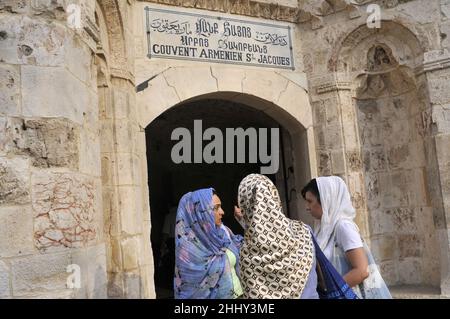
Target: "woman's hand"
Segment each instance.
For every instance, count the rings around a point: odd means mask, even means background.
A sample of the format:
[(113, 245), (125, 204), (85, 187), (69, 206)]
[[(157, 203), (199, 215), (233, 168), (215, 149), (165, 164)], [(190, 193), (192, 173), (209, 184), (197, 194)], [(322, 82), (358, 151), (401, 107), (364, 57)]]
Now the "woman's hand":
[(234, 206), (234, 215), (236, 219), (241, 220), (243, 218), (243, 214), (240, 208), (236, 206)]

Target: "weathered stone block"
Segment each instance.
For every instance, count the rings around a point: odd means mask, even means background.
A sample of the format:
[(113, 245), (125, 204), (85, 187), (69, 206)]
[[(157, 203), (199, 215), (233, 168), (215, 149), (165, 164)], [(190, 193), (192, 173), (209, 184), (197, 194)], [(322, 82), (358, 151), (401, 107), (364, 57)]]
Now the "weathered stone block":
[[(280, 111), (270, 106), (265, 112), (268, 115), (278, 119), (282, 123), (285, 116), (287, 122), (290, 120), (288, 115), (296, 119), (303, 127), (307, 128), (313, 125), (313, 122), (311, 112), (311, 108), (309, 102), (309, 98), (306, 92), (303, 88), (289, 80), (286, 86), (279, 94), (278, 100), (274, 102), (285, 110), (287, 114)], [(284, 77), (277, 78), (277, 86), (284, 82)], [(298, 128), (294, 126), (293, 129), (295, 130)]]
[(331, 152), (331, 156), (332, 168), (333, 174), (341, 174), (345, 173), (345, 162), (344, 153), (341, 151), (333, 151)]
[(91, 242), (95, 241), (98, 231), (95, 221), (95, 201), (100, 200), (95, 195), (94, 185), (93, 181), (88, 178), (79, 176), (72, 174), (61, 173), (39, 172), (32, 175), (32, 204), (35, 221), (35, 245), (39, 250), (44, 251), (50, 249), (55, 250), (73, 247), (87, 246)]
[[(164, 75), (169, 85), (177, 88), (177, 94), (181, 100), (185, 100), (190, 98), (196, 96), (211, 92), (217, 92), (217, 83), (216, 79), (212, 76), (210, 67), (201, 66), (194, 68), (186, 68), (181, 72), (186, 76), (180, 77), (179, 75), (180, 69), (171, 69), (165, 72)], [(190, 79), (199, 79), (197, 78), (205, 79), (202, 81), (193, 81)], [(263, 77), (259, 80), (266, 82), (266, 78)]]
[(82, 125), (84, 118), (84, 114), (88, 114), (94, 105), (89, 87), (74, 76), (64, 68), (60, 67), (51, 68), (34, 66), (22, 66), (22, 72), (21, 76), (22, 82), (22, 103), (23, 115), (31, 117), (61, 117), (66, 118)]
[(0, 157), (0, 204), (24, 204), (30, 202), (29, 189), (30, 185), (29, 176), (29, 165), (28, 160), (21, 158), (8, 159)]
[(376, 100), (371, 99), (367, 100), (356, 100), (357, 115), (361, 126), (363, 127), (369, 125), (371, 126), (377, 123), (381, 123), (381, 118), (380, 107)]
[(371, 209), (369, 213), (369, 218), (370, 234), (373, 235), (391, 234), (394, 230), (394, 226), (392, 218), (392, 214), (389, 213), (392, 211), (384, 211), (381, 209)]
[(7, 298), (11, 296), (10, 281), (10, 272), (9, 268), (5, 262), (1, 261), (0, 262), (0, 298)]
[(89, 261), (88, 266), (88, 298), (98, 299), (102, 299), (106, 298), (107, 290), (107, 284), (106, 261), (106, 254), (105, 245), (103, 244), (87, 248), (87, 256)]
[(3, 0), (0, 4), (0, 10), (3, 10), (7, 12), (18, 13), (26, 13), (29, 9), (29, 5), (26, 0)]
[(324, 125), (326, 120), (326, 112), (325, 108), (323, 104), (323, 101), (319, 100), (320, 101), (313, 102), (311, 103), (311, 107), (313, 114), (313, 124), (316, 126), (320, 125)]
[(139, 233), (142, 226), (137, 223), (138, 214), (142, 214), (142, 200), (138, 192), (139, 188), (131, 186), (118, 186), (119, 196), (119, 206), (120, 216), (122, 228), (122, 232), (126, 233), (129, 235), (135, 235)]
[(399, 234), (418, 233), (418, 226), (420, 218), (416, 216), (415, 210), (412, 208), (404, 208), (400, 207), (398, 208), (394, 208), (386, 210), (385, 213), (391, 220), (396, 233)]
[(405, 176), (405, 189), (408, 196), (408, 201), (411, 205), (418, 206), (427, 206), (431, 205), (429, 192), (427, 188), (426, 174), (424, 168), (418, 168), (416, 169), (408, 170)]
[(314, 137), (316, 148), (322, 150), (326, 149), (325, 142), (325, 137), (324, 126), (318, 126), (314, 128)]
[[(138, 118), (139, 124), (143, 127), (145, 127), (163, 112), (180, 102), (180, 97), (175, 87), (168, 85), (164, 74), (162, 74), (152, 80), (148, 89), (145, 90), (137, 95), (137, 105), (141, 106), (138, 111)], [(145, 79), (146, 80), (151, 77), (151, 75)]]
[(380, 187), (380, 183), (379, 179), (378, 174), (374, 173), (366, 173), (365, 176), (365, 185), (367, 200), (367, 208), (369, 212), (371, 212), (380, 209), (382, 206), (381, 200), (382, 198), (382, 194), (381, 194), (383, 190)]
[(220, 91), (238, 92), (242, 92), (242, 82), (245, 77), (245, 70), (241, 69), (237, 69), (215, 67), (211, 67), (211, 73), (214, 80), (217, 84), (217, 89)]
[(355, 106), (356, 102), (355, 101), (352, 97), (350, 93), (344, 92), (340, 92), (339, 97), (339, 102), (342, 114), (342, 121), (345, 122), (349, 122), (356, 123), (357, 119), (356, 111), (357, 111)]
[(101, 172), (102, 184), (104, 187), (109, 186), (117, 185), (117, 177), (116, 175), (114, 166), (115, 162), (113, 159), (114, 155), (110, 153), (103, 153), (101, 156)]
[(326, 111), (326, 119), (328, 124), (334, 124), (339, 123), (339, 107), (338, 102), (336, 99), (332, 98), (333, 99), (326, 99), (324, 102), (324, 107)]
[(118, 89), (113, 91), (113, 101), (114, 105), (115, 117), (117, 119), (124, 119), (135, 120), (136, 118), (134, 110), (134, 108), (130, 103), (130, 95), (128, 92), (121, 90)]
[(72, 264), (71, 256), (69, 252), (65, 253), (27, 256), (26, 258), (18, 258), (11, 261), (13, 295), (17, 297), (29, 295), (40, 296), (48, 294), (57, 291), (63, 291), (71, 296), (74, 292), (66, 286), (67, 280), (70, 275), (67, 271), (67, 267)]
[(383, 148), (381, 147), (375, 147), (377, 148), (365, 149), (363, 152), (363, 162), (364, 170), (367, 172), (373, 172), (382, 171), (386, 170), (387, 166), (385, 153)]
[(382, 196), (382, 203), (385, 208), (394, 208), (400, 206), (404, 206), (408, 205), (408, 195), (405, 188), (405, 181), (404, 172), (398, 172), (392, 173), (379, 173), (380, 181), (380, 189), (383, 189)]
[(418, 258), (407, 258), (405, 259), (400, 259), (398, 263), (398, 267), (399, 281), (400, 284), (420, 284), (422, 281), (422, 269), (421, 260)]
[(400, 258), (415, 257), (421, 257), (423, 248), (422, 239), (417, 234), (414, 234), (410, 235), (399, 235), (398, 238), (399, 256)]
[(339, 149), (342, 147), (343, 143), (343, 138), (340, 124), (335, 124), (327, 126), (324, 132), (325, 138), (325, 146), (327, 150), (334, 150)]
[(363, 208), (365, 203), (364, 186), (364, 178), (362, 177), (362, 173), (358, 172), (351, 172), (348, 174), (348, 178), (347, 185), (351, 196), (352, 202), (352, 203), (357, 210)]
[(318, 166), (319, 175), (325, 175), (323, 176), (331, 175), (332, 173), (332, 169), (331, 158), (328, 152), (323, 151), (319, 151), (318, 153), (319, 161), (319, 168)]
[(289, 82), (288, 80), (277, 75), (262, 71), (254, 71), (246, 73), (245, 77), (242, 82), (242, 91), (246, 93), (260, 97), (268, 101), (272, 102), (277, 103), (278, 99), (283, 92), (286, 89)]
[(138, 259), (139, 251), (138, 242), (137, 238), (133, 237), (128, 237), (130, 238), (123, 239), (121, 242), (121, 246), (123, 257), (123, 266), (126, 271), (135, 270), (138, 266)]
[(100, 137), (98, 132), (92, 132), (86, 129), (81, 131), (80, 130), (79, 139), (79, 170), (83, 173), (92, 176), (96, 176), (100, 177), (101, 171), (101, 162)]
[(108, 293), (108, 298), (114, 299), (115, 298), (124, 298), (126, 294), (126, 291), (124, 285), (124, 276), (122, 272), (109, 272), (108, 275), (109, 280), (108, 281), (108, 288), (107, 295)]
[(360, 127), (360, 137), (361, 145), (362, 145), (367, 148), (374, 147), (378, 147), (382, 145), (383, 143), (383, 128), (379, 125), (373, 125), (375, 126), (370, 126)]
[[(93, 88), (97, 86), (98, 82), (93, 74), (95, 74), (97, 70), (92, 66), (93, 58), (91, 49), (84, 43), (82, 39), (77, 37), (72, 37), (74, 38), (67, 39), (64, 46), (64, 64), (67, 69), (77, 78), (88, 86)], [(95, 115), (97, 116), (97, 112)]]
[(347, 167), (350, 171), (360, 171), (362, 167), (362, 160), (360, 152), (355, 150), (350, 150), (345, 152), (346, 157)]
[(342, 132), (343, 130), (345, 144), (347, 149), (358, 149), (361, 147), (360, 142), (358, 138), (358, 133), (355, 122), (343, 122), (342, 125)]
[[(116, 139), (114, 144), (109, 147), (114, 147), (116, 152), (122, 152), (135, 153), (136, 149), (136, 141), (135, 143), (136, 136), (139, 131), (139, 127), (136, 123), (126, 120), (117, 120), (115, 124), (113, 124)], [(102, 143), (102, 151), (106, 151), (104, 149)]]
[(141, 298), (141, 278), (139, 275), (132, 273), (126, 273), (124, 279), (125, 286), (126, 290), (126, 298), (129, 299), (136, 299)]
[(431, 109), (432, 118), (433, 126), (433, 131), (434, 135), (443, 134), (449, 134), (450, 132), (450, 104), (445, 104), (447, 105), (433, 105)]
[(401, 95), (394, 98), (382, 99), (383, 103), (379, 103), (381, 116), (384, 121), (392, 121), (403, 120), (407, 119), (410, 115), (410, 109), (414, 108), (414, 101), (410, 101), (412, 94), (407, 94), (405, 95)]
[(6, 65), (2, 64), (0, 67), (0, 114), (3, 114), (11, 116), (15, 116), (19, 115), (21, 111), (20, 98), (20, 72), (17, 66)]
[(387, 160), (389, 164), (390, 169), (392, 170), (402, 168), (404, 168), (406, 164), (410, 163), (410, 149), (407, 143), (402, 145), (395, 145), (387, 149)]
[(14, 154), (27, 155), (31, 157), (33, 166), (42, 168), (53, 167), (59, 167), (78, 168), (78, 155), (79, 129), (77, 125), (65, 119), (47, 119), (33, 120), (11, 119), (8, 123), (6, 130), (6, 143), (5, 147), (8, 152)]
[(0, 156), (6, 155), (6, 149), (8, 142), (7, 131), (8, 121), (6, 117), (1, 117), (0, 115)]
[(137, 186), (141, 184), (141, 181), (139, 177), (140, 159), (136, 156), (132, 154), (128, 153), (117, 153), (118, 177), (118, 182), (117, 180), (118, 185), (133, 185)]
[(123, 267), (123, 262), (121, 246), (120, 242), (120, 238), (117, 236), (111, 236), (106, 248), (107, 260), (107, 268), (109, 272), (114, 272), (112, 273), (120, 272)]
[(387, 121), (383, 122), (382, 128), (383, 132), (382, 139), (383, 137), (383, 143), (389, 145), (400, 145), (409, 143), (411, 140), (411, 129), (408, 120), (401, 120), (393, 122)]
[(379, 262), (392, 261), (396, 257), (397, 243), (395, 237), (390, 234), (385, 234), (381, 236), (377, 236), (377, 238), (371, 239), (371, 251), (373, 254), (375, 259), (379, 264)]
[(0, 31), (3, 34), (0, 47), (0, 59), (7, 63), (14, 64), (28, 64), (46, 66), (61, 66), (64, 62), (64, 47), (67, 40), (67, 31), (62, 25), (55, 23), (46, 23), (42, 20), (34, 19), (24, 15), (20, 16), (16, 15), (3, 15), (0, 24)]
[(389, 286), (396, 285), (398, 282), (398, 268), (395, 261), (387, 261), (379, 263), (379, 269), (382, 277), (385, 281), (385, 283)]
[(29, 254), (34, 252), (33, 239), (33, 219), (30, 207), (21, 206), (19, 207), (7, 207), (1, 208), (0, 215), (0, 257), (11, 257)]
[(438, 70), (428, 73), (429, 92), (430, 96), (430, 100), (432, 104), (448, 104), (450, 101), (450, 75), (447, 70)]

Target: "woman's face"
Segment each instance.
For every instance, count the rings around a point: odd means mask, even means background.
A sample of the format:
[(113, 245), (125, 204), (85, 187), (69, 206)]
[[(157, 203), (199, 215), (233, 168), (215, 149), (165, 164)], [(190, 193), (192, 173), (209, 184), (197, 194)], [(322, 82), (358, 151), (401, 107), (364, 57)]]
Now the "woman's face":
[(316, 197), (311, 192), (307, 191), (305, 194), (306, 206), (307, 212), (308, 212), (316, 219), (320, 220), (322, 216), (323, 213), (321, 205), (318, 201)]
[(214, 193), (213, 198), (213, 206), (214, 210), (215, 224), (216, 226), (220, 226), (222, 223), (222, 218), (224, 214), (224, 210), (223, 212), (221, 205), (221, 201), (220, 198), (216, 195)]

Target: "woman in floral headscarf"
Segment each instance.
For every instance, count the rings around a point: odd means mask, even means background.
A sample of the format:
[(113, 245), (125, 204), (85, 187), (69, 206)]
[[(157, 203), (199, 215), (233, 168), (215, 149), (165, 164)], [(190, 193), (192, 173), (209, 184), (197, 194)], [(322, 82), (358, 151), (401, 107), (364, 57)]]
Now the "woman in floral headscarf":
[(232, 233), (221, 221), (224, 212), (221, 207), (220, 199), (212, 188), (198, 190), (185, 194), (180, 201), (177, 212), (175, 235), (175, 249), (176, 263), (175, 268), (174, 291), (176, 299), (228, 299), (237, 298), (243, 293), (239, 279), (239, 251), (243, 237)]

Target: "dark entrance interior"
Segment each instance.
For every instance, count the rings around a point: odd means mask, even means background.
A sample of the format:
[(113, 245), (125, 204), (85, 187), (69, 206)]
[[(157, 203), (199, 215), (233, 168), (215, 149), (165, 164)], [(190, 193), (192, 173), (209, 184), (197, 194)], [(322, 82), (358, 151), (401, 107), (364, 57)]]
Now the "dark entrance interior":
[[(148, 169), (148, 179), (152, 228), (151, 233), (151, 242), (154, 256), (155, 268), (155, 274), (154, 278), (157, 298), (173, 298), (174, 250), (174, 240), (173, 236), (176, 208), (181, 197), (187, 192), (201, 188), (214, 187), (221, 199), (225, 215), (222, 222), (236, 233), (242, 234), (243, 230), (235, 220), (233, 214), (233, 207), (237, 202), (237, 192), (240, 181), (247, 175), (251, 173), (260, 173), (260, 167), (268, 164), (258, 163), (254, 164), (248, 163), (248, 152), (245, 164), (218, 163), (208, 164), (175, 164), (171, 158), (171, 149), (179, 141), (171, 141), (172, 130), (181, 127), (187, 128), (191, 133), (192, 140), (194, 135), (194, 120), (202, 120), (203, 131), (210, 127), (216, 127), (222, 131), (225, 143), (225, 128), (255, 128), (258, 132), (258, 128), (280, 128), (280, 140), (279, 169), (277, 173), (272, 175), (267, 175), (277, 186), (285, 208), (289, 198), (285, 196), (286, 186), (284, 182), (286, 174), (284, 149), (286, 145), (291, 143), (289, 133), (281, 127), (277, 121), (260, 111), (246, 105), (225, 100), (213, 99), (208, 99), (193, 102), (189, 102), (173, 107), (156, 118), (146, 129)], [(269, 155), (272, 149), (269, 142)], [(211, 142), (204, 141), (203, 146)], [(224, 146), (224, 160), (226, 151)]]

